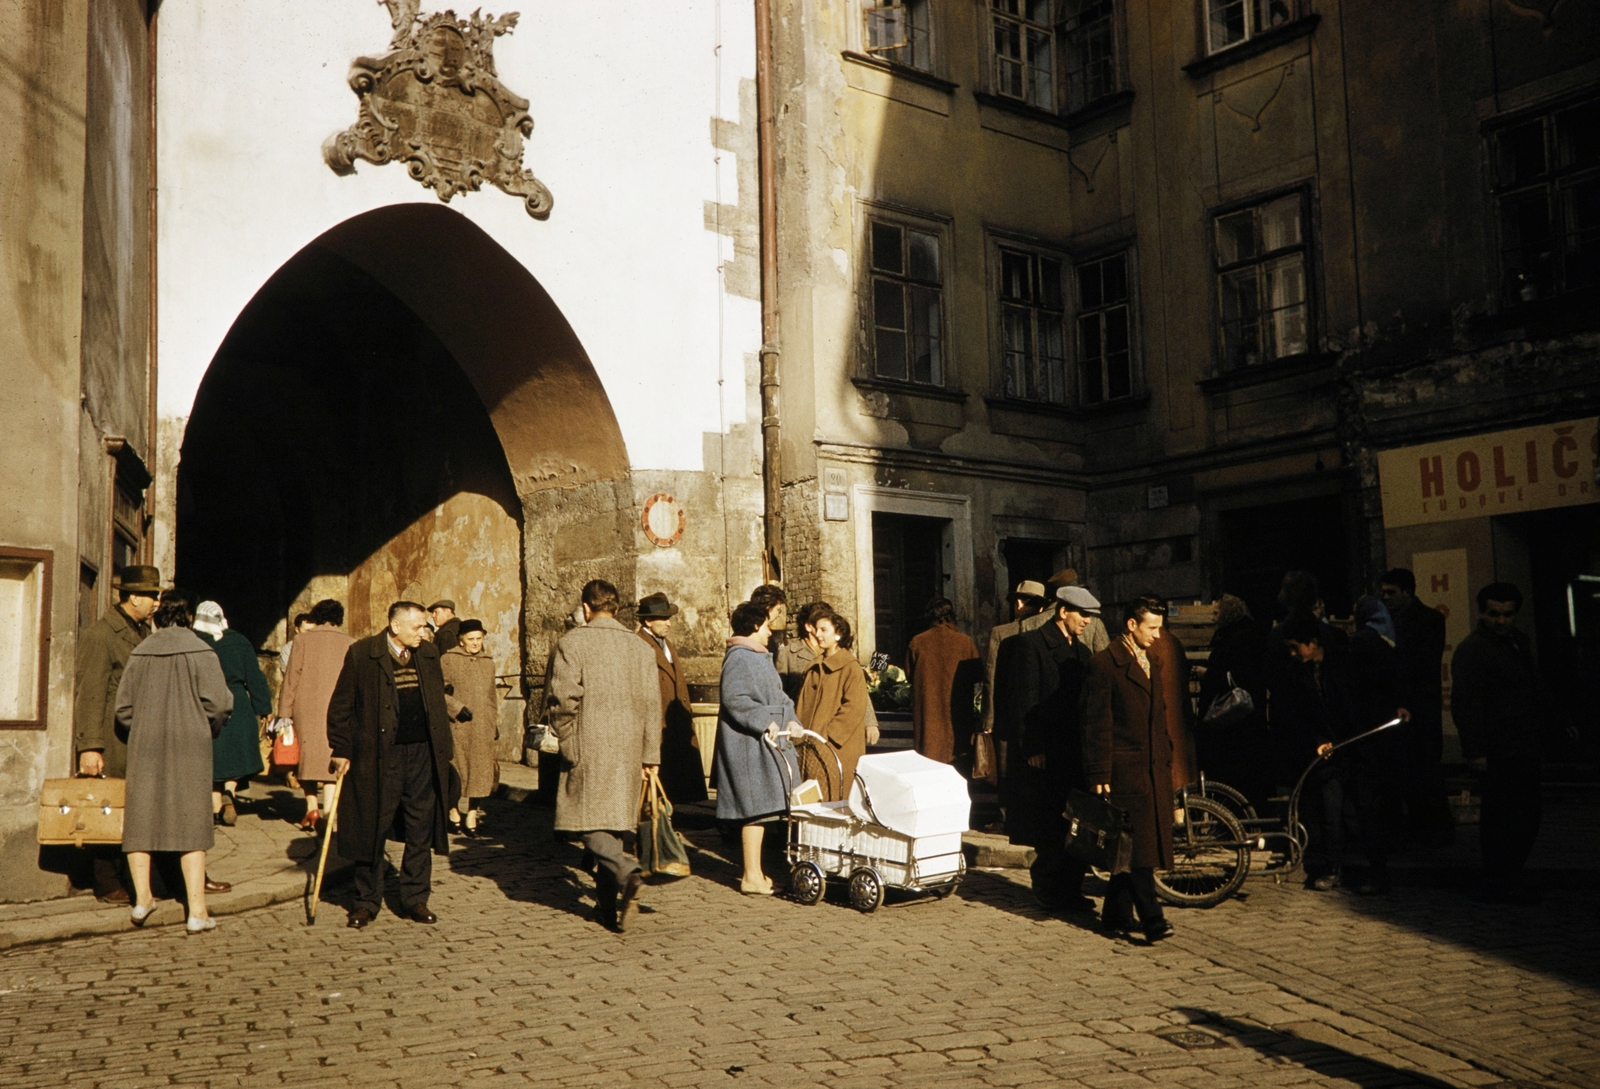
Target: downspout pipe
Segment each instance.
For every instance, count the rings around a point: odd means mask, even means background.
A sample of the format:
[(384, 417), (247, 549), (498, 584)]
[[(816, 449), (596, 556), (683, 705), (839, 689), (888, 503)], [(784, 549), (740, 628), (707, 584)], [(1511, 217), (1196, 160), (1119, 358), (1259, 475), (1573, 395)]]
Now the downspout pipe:
[(755, 0), (756, 80), (758, 115), (759, 217), (761, 265), (760, 286), (762, 345), (760, 352), (761, 422), (763, 446), (764, 545), (762, 562), (767, 581), (781, 580), (782, 549), (781, 436), (779, 417), (779, 311), (777, 297), (777, 199), (775, 181), (775, 117), (772, 62), (772, 0)]

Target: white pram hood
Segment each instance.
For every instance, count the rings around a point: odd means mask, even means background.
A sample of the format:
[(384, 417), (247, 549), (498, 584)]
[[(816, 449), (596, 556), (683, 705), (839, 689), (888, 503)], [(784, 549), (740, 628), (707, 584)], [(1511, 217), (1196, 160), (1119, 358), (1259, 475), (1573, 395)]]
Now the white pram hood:
[(875, 823), (907, 836), (916, 837), (965, 832), (969, 827), (970, 801), (966, 782), (954, 768), (910, 750), (864, 756), (858, 761), (848, 807), (859, 819)]

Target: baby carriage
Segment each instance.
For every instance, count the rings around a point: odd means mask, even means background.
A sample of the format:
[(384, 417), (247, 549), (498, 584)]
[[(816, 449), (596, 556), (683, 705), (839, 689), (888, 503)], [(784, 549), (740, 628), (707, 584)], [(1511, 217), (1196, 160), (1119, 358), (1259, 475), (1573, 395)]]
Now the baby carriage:
[[(823, 898), (828, 877), (847, 881), (850, 904), (866, 914), (882, 905), (888, 887), (946, 897), (959, 885), (967, 869), (961, 839), (969, 824), (970, 806), (966, 783), (954, 769), (910, 750), (861, 757), (847, 801), (792, 804), (786, 855), (790, 868), (789, 894), (795, 901), (812, 906)], [(807, 729), (803, 736), (838, 761), (837, 755), (824, 737)], [(791, 779), (791, 797), (797, 788)]]

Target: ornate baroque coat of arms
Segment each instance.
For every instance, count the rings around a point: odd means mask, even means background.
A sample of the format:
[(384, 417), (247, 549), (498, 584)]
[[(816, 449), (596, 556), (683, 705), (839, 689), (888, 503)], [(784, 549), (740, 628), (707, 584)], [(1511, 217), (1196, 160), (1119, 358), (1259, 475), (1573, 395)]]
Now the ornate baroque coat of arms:
[(394, 31), (389, 53), (381, 57), (359, 57), (353, 62), (348, 81), (360, 101), (357, 123), (324, 141), (323, 159), (339, 176), (353, 174), (357, 158), (380, 165), (397, 160), (406, 163), (410, 176), (448, 202), (456, 193), (478, 191), (486, 180), (523, 200), (528, 214), (537, 219), (547, 219), (554, 202), (550, 190), (522, 165), (524, 139), (533, 129), (527, 100), (511, 92), (497, 77), (493, 55), (494, 38), (513, 30), (519, 14), (458, 18), (452, 10), (424, 16), (418, 13), (421, 0), (380, 0), (388, 7)]

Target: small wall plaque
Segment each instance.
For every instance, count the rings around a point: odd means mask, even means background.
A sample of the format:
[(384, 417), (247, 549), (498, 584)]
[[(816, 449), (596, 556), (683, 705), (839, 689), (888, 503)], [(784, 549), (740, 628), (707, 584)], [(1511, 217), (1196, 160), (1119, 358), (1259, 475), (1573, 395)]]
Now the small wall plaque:
[(824, 496), (824, 518), (828, 521), (849, 521), (849, 496), (842, 494), (829, 493)]

